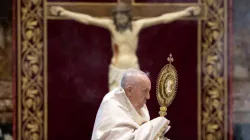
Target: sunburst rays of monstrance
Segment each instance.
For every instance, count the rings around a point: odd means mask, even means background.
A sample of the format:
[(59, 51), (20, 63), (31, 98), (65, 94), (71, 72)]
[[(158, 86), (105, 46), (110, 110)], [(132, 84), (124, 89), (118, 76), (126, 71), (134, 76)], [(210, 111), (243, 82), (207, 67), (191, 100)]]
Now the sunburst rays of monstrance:
[(177, 72), (175, 68), (172, 64), (172, 63), (174, 60), (172, 56), (172, 54), (170, 54), (167, 60), (168, 60), (169, 64), (166, 64), (161, 70), (158, 77), (157, 82), (157, 89), (156, 94), (158, 102), (160, 106), (159, 116), (165, 117), (167, 114), (167, 108), (173, 101), (176, 95), (177, 90), (178, 78)]

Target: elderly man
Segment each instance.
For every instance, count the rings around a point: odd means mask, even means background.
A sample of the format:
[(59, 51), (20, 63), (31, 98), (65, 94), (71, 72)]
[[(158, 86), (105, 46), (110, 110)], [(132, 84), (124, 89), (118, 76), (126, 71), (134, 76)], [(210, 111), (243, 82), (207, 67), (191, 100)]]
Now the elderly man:
[(151, 83), (147, 75), (143, 72), (139, 70), (135, 69), (130, 69), (124, 73), (121, 82), (121, 86), (113, 90), (107, 94), (104, 97), (97, 114), (94, 127), (92, 136), (92, 140), (156, 140), (165, 139), (160, 137), (170, 129), (169, 122), (165, 117), (159, 117), (154, 119), (150, 121), (149, 113), (146, 104), (146, 100), (150, 99), (150, 95)]

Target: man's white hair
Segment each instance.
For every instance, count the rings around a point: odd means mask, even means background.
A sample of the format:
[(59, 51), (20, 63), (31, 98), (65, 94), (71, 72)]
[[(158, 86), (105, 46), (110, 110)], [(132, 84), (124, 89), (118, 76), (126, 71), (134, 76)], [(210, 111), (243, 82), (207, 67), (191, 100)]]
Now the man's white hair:
[(144, 75), (148, 77), (148, 76), (149, 75), (144, 72), (138, 69), (133, 69), (132, 68), (128, 69), (126, 72), (125, 71), (121, 80), (121, 87), (125, 89), (128, 84), (135, 84), (136, 80), (136, 78), (140, 75)]

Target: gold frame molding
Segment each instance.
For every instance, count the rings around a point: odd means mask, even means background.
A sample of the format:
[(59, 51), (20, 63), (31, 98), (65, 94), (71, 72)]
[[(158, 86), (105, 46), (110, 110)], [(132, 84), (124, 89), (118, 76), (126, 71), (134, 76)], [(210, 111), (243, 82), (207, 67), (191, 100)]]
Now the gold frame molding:
[[(17, 19), (18, 17), (17, 25), (18, 41), (17, 48), (18, 54), (17, 58), (18, 62), (18, 78), (17, 103), (18, 101), (17, 114), (17, 133), (17, 140), (24, 140), (33, 139), (46, 140), (48, 139), (47, 130), (47, 112), (48, 108), (47, 103), (47, 97), (48, 93), (47, 86), (47, 18), (46, 12), (47, 0), (17, 0)], [(198, 19), (198, 37), (197, 41), (198, 51), (198, 67), (197, 71), (198, 83), (197, 87), (198, 105), (197, 110), (198, 132), (197, 139), (199, 140), (208, 139), (227, 140), (229, 131), (228, 122), (228, 91), (227, 78), (228, 70), (227, 65), (228, 61), (227, 54), (227, 26), (228, 0), (198, 0), (198, 4), (205, 4), (207, 12), (206, 19)], [(136, 4), (133, 0), (132, 4)]]

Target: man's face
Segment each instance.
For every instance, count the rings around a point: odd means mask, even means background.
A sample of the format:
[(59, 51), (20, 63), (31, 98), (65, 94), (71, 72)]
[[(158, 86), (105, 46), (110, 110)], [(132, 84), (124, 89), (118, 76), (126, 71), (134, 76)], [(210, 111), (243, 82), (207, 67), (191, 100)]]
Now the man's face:
[(127, 14), (121, 12), (117, 12), (119, 13), (116, 13), (114, 18), (115, 18), (117, 26), (120, 27), (125, 28), (123, 27), (127, 27), (129, 22), (129, 18)]
[(131, 87), (131, 90), (128, 98), (129, 98), (133, 106), (138, 110), (142, 108), (145, 104), (148, 99), (150, 99), (151, 82), (150, 81), (148, 77), (146, 76), (140, 76), (137, 80), (136, 84)]

